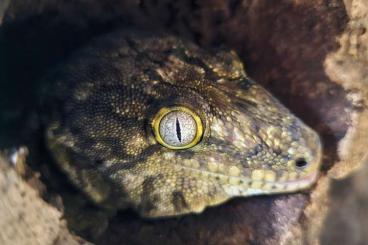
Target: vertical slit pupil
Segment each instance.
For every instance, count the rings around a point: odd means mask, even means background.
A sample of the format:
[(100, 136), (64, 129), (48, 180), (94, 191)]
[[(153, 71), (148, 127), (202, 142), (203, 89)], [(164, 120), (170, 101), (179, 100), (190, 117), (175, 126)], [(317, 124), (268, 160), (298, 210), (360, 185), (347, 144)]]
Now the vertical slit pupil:
[(177, 137), (179, 141), (180, 143), (181, 141), (181, 130), (180, 123), (178, 118), (176, 118), (176, 129)]

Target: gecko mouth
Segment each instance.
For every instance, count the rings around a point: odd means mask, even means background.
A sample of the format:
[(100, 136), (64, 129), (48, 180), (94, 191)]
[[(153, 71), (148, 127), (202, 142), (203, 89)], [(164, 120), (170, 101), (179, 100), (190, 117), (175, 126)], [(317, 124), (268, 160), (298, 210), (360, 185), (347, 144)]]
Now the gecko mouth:
[(277, 181), (273, 184), (277, 187), (275, 188), (280, 187), (280, 189), (291, 190), (295, 190), (309, 187), (311, 185), (315, 182), (318, 176), (318, 171), (307, 176), (297, 179), (289, 180), (278, 182)]
[(301, 178), (291, 180), (281, 181), (276, 181), (254, 180), (250, 180), (246, 185), (240, 184), (233, 184), (225, 185), (224, 189), (227, 194), (231, 196), (248, 196), (257, 195), (278, 194), (294, 192), (306, 189), (310, 187), (310, 186), (314, 184), (318, 176), (318, 172), (317, 172)]
[(318, 176), (318, 172), (314, 172), (308, 175), (294, 179), (284, 180), (280, 181), (276, 180), (275, 181), (259, 180), (254, 180), (250, 178), (239, 176), (230, 176), (218, 173), (210, 172), (188, 167), (183, 167), (184, 169), (202, 174), (206, 174), (206, 177), (210, 177), (218, 182), (220, 182), (224, 189), (227, 194), (233, 196), (246, 196), (266, 194), (272, 194), (293, 192), (306, 189), (307, 188), (314, 184)]

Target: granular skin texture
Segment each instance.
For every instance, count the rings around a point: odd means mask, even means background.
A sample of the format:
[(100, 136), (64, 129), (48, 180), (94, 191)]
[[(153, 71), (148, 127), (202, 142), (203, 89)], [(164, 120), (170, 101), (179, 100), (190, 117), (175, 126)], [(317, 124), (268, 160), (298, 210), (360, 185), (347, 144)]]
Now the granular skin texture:
[[(123, 209), (131, 207), (144, 217), (161, 217), (203, 212), (206, 207), (220, 204), (233, 197), (293, 192), (310, 187), (316, 179), (321, 159), (321, 144), (317, 134), (291, 113), (263, 88), (247, 76), (239, 59), (233, 51), (224, 49), (204, 50), (190, 42), (167, 34), (152, 34), (137, 30), (115, 32), (95, 40), (87, 47), (79, 51), (46, 78), (51, 87), (47, 87), (48, 99), (44, 102), (47, 145), (55, 161), (68, 176), (72, 183), (81, 189), (93, 202), (111, 209)], [(157, 143), (151, 125), (152, 119), (161, 108), (169, 108), (178, 106), (188, 108), (201, 118), (203, 125), (203, 134), (200, 142), (188, 149), (174, 150)]]

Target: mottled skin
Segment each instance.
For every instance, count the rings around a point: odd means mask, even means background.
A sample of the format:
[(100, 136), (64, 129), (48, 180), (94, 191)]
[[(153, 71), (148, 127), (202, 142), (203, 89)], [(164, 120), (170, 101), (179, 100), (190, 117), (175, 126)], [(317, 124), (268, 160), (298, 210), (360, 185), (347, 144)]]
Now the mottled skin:
[[(291, 192), (310, 187), (316, 179), (321, 159), (321, 145), (318, 135), (292, 114), (265, 90), (248, 78), (238, 57), (234, 52), (223, 50), (206, 51), (191, 43), (173, 36), (130, 31), (113, 33), (94, 41), (91, 45), (75, 54), (61, 67), (48, 77), (54, 94), (47, 104), (49, 117), (47, 122), (47, 144), (56, 162), (68, 175), (71, 181), (87, 194), (93, 201), (108, 208), (119, 209), (131, 207), (145, 217), (173, 216), (194, 212), (201, 212), (205, 207), (220, 204), (233, 197)], [(152, 131), (151, 120), (161, 107), (183, 106), (192, 110), (200, 116), (204, 125), (204, 134), (200, 142), (192, 148), (181, 150), (168, 149), (157, 142)]]

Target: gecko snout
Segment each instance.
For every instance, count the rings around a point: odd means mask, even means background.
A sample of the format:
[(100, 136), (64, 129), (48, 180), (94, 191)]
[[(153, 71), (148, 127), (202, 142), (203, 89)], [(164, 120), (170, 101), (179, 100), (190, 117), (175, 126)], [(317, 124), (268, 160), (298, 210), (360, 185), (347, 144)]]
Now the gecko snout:
[(321, 141), (317, 133), (316, 133), (309, 128), (305, 127), (301, 130), (301, 134), (305, 142), (305, 154), (301, 156), (296, 158), (294, 164), (295, 164), (295, 168), (301, 171), (310, 173), (315, 171), (319, 169), (321, 162), (322, 150), (322, 146)]

